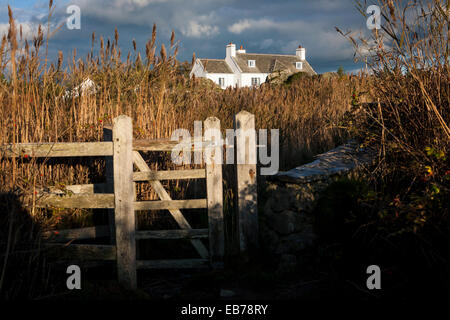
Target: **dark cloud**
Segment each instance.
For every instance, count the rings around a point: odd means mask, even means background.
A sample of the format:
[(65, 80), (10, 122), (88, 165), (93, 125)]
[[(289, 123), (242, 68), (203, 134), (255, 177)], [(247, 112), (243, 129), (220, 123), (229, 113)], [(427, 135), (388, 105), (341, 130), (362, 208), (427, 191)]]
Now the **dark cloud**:
[[(157, 23), (159, 43), (169, 41), (171, 31), (174, 30), (180, 47), (179, 56), (181, 60), (190, 60), (194, 51), (197, 57), (214, 58), (223, 58), (225, 54), (225, 45), (230, 41), (239, 45), (243, 44), (248, 52), (294, 54), (296, 47), (300, 44), (307, 48), (307, 58), (318, 72), (334, 71), (341, 65), (347, 70), (357, 69), (361, 65), (353, 63), (353, 50), (351, 45), (335, 31), (335, 25), (343, 29), (361, 30), (365, 28), (365, 20), (355, 9), (353, 0), (295, 0), (276, 1), (194, 0), (190, 1), (172, 0), (73, 0), (69, 4), (77, 4), (81, 9), (82, 17), (81, 30), (69, 30), (64, 26), (50, 42), (50, 52), (54, 54), (61, 49), (67, 56), (75, 47), (81, 56), (90, 51), (91, 35), (94, 30), (98, 36), (114, 38), (114, 27), (119, 29), (121, 47), (124, 54), (130, 49), (132, 39), (136, 39), (139, 47), (143, 49), (146, 42), (150, 36), (153, 23)], [(46, 18), (43, 14), (43, 1), (38, 1), (27, 6), (21, 5), (18, 9), (19, 21), (32, 30), (39, 22), (46, 23)], [(57, 7), (53, 19), (53, 27), (65, 21), (68, 1), (55, 1)], [(0, 11), (1, 19), (0, 32), (4, 31), (7, 18), (4, 4)]]

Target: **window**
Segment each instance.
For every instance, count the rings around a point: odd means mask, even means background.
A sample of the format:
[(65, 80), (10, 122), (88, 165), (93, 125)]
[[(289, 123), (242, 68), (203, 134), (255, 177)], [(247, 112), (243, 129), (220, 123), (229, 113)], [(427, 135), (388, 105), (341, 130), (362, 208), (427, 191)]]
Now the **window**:
[(254, 77), (256, 78), (251, 78), (251, 85), (254, 86), (259, 86), (260, 84), (260, 78)]
[(226, 86), (225, 85), (225, 78), (219, 78), (219, 85), (222, 87)]
[(248, 60), (248, 66), (251, 67), (255, 67), (255, 60)]
[(296, 62), (296, 69), (297, 69), (301, 70), (302, 68), (302, 64), (303, 66), (302, 62)]

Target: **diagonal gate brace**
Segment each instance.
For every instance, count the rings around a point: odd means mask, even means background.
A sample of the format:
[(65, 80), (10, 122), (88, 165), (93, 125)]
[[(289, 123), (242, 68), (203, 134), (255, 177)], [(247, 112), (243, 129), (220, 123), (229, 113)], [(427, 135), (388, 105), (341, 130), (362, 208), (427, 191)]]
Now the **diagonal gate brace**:
[[(150, 185), (155, 191), (161, 200), (173, 200), (164, 188), (160, 181), (156, 180), (149, 180)], [(192, 228), (179, 209), (169, 209), (169, 211), (181, 229), (192, 229)], [(133, 162), (141, 172), (150, 172), (151, 170), (147, 164), (138, 151), (133, 151)], [(191, 239), (190, 241), (196, 250), (203, 259), (208, 259), (209, 256), (208, 251), (202, 242), (198, 239)]]

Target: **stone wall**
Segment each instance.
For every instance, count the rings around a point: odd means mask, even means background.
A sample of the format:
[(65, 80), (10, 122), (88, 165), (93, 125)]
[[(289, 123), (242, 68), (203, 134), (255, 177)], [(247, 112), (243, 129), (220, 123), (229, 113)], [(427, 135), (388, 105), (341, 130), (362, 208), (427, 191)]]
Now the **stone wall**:
[(265, 251), (279, 262), (279, 271), (283, 272), (296, 266), (303, 250), (313, 248), (318, 238), (314, 230), (314, 220), (313, 213), (320, 194), (325, 188), (340, 177), (357, 175), (367, 165), (371, 163), (374, 157), (374, 151), (360, 148), (356, 142), (351, 141), (346, 144), (317, 156), (315, 161), (288, 171), (279, 173), (268, 180), (266, 184), (266, 200), (261, 217), (260, 227), (261, 245)]

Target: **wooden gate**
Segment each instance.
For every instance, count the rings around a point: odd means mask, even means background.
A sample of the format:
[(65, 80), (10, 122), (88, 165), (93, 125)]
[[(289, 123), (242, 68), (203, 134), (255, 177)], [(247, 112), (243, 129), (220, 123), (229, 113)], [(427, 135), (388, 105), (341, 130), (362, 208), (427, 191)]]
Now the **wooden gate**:
[[(25, 143), (2, 146), (3, 154), (7, 157), (42, 157), (47, 158), (104, 156), (106, 161), (106, 183), (67, 186), (64, 190), (52, 189), (38, 192), (31, 201), (35, 207), (77, 208), (93, 209), (98, 208), (109, 209), (109, 225), (77, 229), (53, 231), (43, 234), (53, 243), (46, 245), (62, 259), (77, 260), (116, 260), (119, 282), (130, 289), (137, 288), (137, 269), (180, 268), (195, 268), (205, 266), (217, 267), (222, 265), (225, 244), (224, 236), (222, 169), (222, 159), (216, 159), (214, 154), (221, 153), (222, 143), (217, 143), (216, 139), (197, 141), (191, 140), (187, 147), (194, 151), (204, 151), (209, 148), (208, 157), (204, 169), (158, 171), (151, 170), (139, 152), (160, 151), (171, 151), (179, 142), (167, 140), (133, 140), (131, 118), (122, 115), (113, 120), (113, 127), (104, 127), (104, 142), (70, 143)], [(255, 165), (239, 164), (237, 170), (237, 183), (239, 231), (241, 249), (245, 249), (248, 242), (257, 242), (257, 225)], [(143, 239), (189, 239), (199, 256), (197, 259), (159, 260), (139, 260), (136, 256), (136, 241)], [(160, 181), (176, 179), (206, 179), (206, 197), (201, 199), (173, 200)], [(135, 212), (141, 210), (168, 210), (180, 228), (173, 230), (142, 231), (136, 229), (136, 217)], [(208, 229), (193, 229), (180, 210), (206, 208), (208, 212)], [(135, 182), (147, 181), (160, 199), (156, 201), (136, 201)], [(110, 235), (112, 245), (91, 245), (79, 244), (59, 245), (54, 243), (76, 240), (88, 239)], [(254, 116), (246, 112), (241, 112), (236, 117), (236, 125), (241, 128), (249, 126), (254, 128)], [(204, 120), (205, 131), (209, 129), (220, 129), (220, 121), (215, 116)], [(209, 250), (203, 245), (202, 238), (209, 238)], [(249, 152), (256, 152), (256, 145), (247, 145)], [(139, 170), (134, 172), (133, 165)]]
[[(129, 287), (136, 287), (136, 270), (146, 268), (191, 268), (204, 266), (211, 262), (213, 266), (223, 260), (224, 250), (224, 233), (222, 187), (222, 171), (221, 162), (214, 163), (214, 158), (204, 169), (161, 171), (152, 171), (142, 157), (138, 151), (172, 151), (175, 142), (140, 141), (132, 145), (132, 126), (130, 117), (120, 116), (114, 120), (112, 139), (114, 144), (113, 167), (113, 173), (115, 204), (115, 223), (118, 275), (120, 280), (124, 283), (129, 283)], [(181, 239), (188, 238), (198, 253), (200, 259), (180, 260), (136, 260), (136, 240), (147, 239)], [(183, 179), (198, 179), (205, 178), (207, 194), (205, 199), (186, 200), (172, 200), (169, 194), (164, 188), (160, 180)], [(180, 228), (179, 230), (142, 231), (136, 231), (135, 214), (136, 210), (168, 210)], [(180, 209), (198, 209), (207, 207), (209, 229), (193, 229), (183, 215)], [(134, 182), (148, 181), (160, 199), (159, 201), (135, 201), (135, 189)], [(208, 118), (204, 123), (205, 130), (211, 128), (220, 129), (220, 121), (216, 118)], [(209, 252), (199, 238), (209, 237)], [(133, 163), (138, 168), (140, 172), (133, 172)], [(192, 140), (188, 148), (193, 148), (195, 144)], [(199, 143), (203, 146), (208, 145), (208, 141)]]

